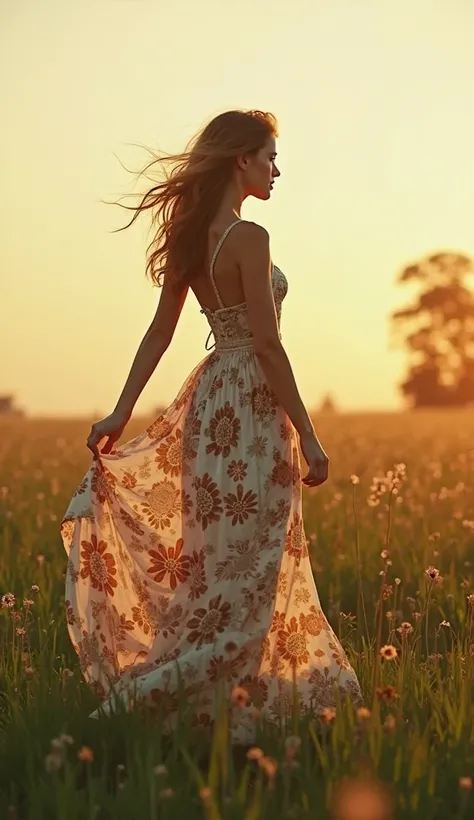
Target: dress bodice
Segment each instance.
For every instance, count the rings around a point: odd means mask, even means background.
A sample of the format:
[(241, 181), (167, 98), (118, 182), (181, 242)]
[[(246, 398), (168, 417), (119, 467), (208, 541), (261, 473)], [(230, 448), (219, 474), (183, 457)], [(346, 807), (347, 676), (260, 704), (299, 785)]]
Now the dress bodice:
[[(207, 308), (202, 308), (200, 312), (206, 314), (210, 327), (210, 333), (205, 347), (209, 350), (208, 343), (211, 335), (214, 336), (216, 350), (232, 350), (242, 348), (250, 348), (254, 345), (248, 317), (247, 302), (227, 307), (223, 305), (221, 298), (214, 279), (214, 263), (222, 244), (230, 230), (242, 220), (237, 220), (227, 228), (216, 247), (210, 267), (210, 278), (218, 303), (220, 307), (214, 310)], [(285, 275), (277, 266), (272, 265), (272, 288), (278, 324), (280, 328), (282, 302), (288, 290), (288, 283)]]
[[(223, 307), (213, 310), (206, 308), (200, 310), (205, 314), (210, 326), (209, 342), (210, 335), (214, 336), (216, 350), (233, 349), (244, 347), (252, 348), (253, 340), (252, 334), (249, 324), (247, 304), (245, 302), (229, 307)], [(286, 277), (282, 271), (274, 265), (272, 272), (272, 287), (278, 323), (279, 328), (280, 326), (282, 303), (288, 289), (288, 283)], [(205, 349), (210, 349), (207, 344)]]

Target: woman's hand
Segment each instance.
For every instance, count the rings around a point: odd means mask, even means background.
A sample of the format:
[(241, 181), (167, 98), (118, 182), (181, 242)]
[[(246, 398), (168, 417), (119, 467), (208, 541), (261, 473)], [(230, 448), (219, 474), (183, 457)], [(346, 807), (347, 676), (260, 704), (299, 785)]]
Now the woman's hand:
[(105, 454), (110, 453), (114, 443), (120, 438), (127, 423), (131, 417), (114, 411), (107, 417), (93, 424), (88, 438), (86, 444), (97, 459), (99, 456), (98, 444), (104, 437), (108, 436), (108, 440), (100, 452)]
[(327, 480), (328, 476), (329, 459), (322, 446), (315, 435), (311, 434), (300, 438), (300, 444), (303, 455), (308, 464), (309, 470), (307, 474), (302, 480), (305, 485), (311, 487), (317, 486), (322, 484)]

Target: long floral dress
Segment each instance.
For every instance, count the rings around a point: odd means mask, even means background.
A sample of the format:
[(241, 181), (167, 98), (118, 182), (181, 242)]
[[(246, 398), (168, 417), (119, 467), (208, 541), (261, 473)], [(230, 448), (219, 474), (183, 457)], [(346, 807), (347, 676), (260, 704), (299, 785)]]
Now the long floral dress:
[[(214, 262), (224, 239), (235, 223), (222, 236), (211, 263), (210, 278), (220, 307), (213, 311), (204, 309), (215, 339), (215, 348), (190, 374), (173, 403), (145, 431), (113, 452), (96, 458), (73, 496), (60, 526), (67, 557), (66, 606), (69, 632), (85, 678), (103, 702), (93, 716), (113, 710), (117, 691), (129, 709), (138, 701), (164, 709), (170, 720), (177, 709), (179, 690), (194, 698), (194, 722), (201, 727), (213, 721), (216, 687), (241, 687), (249, 694), (251, 708), (279, 722), (294, 704), (295, 693), (301, 712), (335, 705), (335, 687), (359, 703), (360, 684), (322, 610), (312, 573), (302, 517), (302, 486), (296, 431), (267, 382), (254, 351), (245, 303), (225, 308), (213, 279)], [(274, 265), (272, 275), (274, 299), (278, 322), (288, 286), (284, 274)], [(234, 737), (247, 730), (241, 718)]]

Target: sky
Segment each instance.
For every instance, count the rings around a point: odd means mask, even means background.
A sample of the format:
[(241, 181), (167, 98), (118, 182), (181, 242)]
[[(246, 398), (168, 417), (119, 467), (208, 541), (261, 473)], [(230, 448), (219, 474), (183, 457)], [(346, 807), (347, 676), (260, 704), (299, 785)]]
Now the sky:
[[(118, 234), (111, 231), (124, 224), (125, 211), (101, 202), (133, 191), (133, 178), (119, 163), (138, 169), (148, 157), (140, 145), (175, 153), (213, 116), (229, 108), (258, 108), (274, 112), (279, 121), (278, 159), (281, 176), (269, 201), (246, 200), (241, 216), (264, 225), (270, 233), (273, 259), (290, 281), (280, 329), (303, 401), (312, 409), (329, 392), (341, 410), (396, 410), (405, 407), (397, 385), (403, 378), (407, 362), (405, 350), (390, 346), (389, 313), (412, 298), (413, 292), (395, 282), (402, 268), (442, 249), (474, 254), (473, 209), (474, 175), (474, 1), (463, 0), (198, 0), (0, 0), (0, 216), (1, 222), (0, 393), (11, 393), (29, 415), (76, 416), (111, 413), (121, 392), (139, 344), (155, 312), (160, 291), (145, 278), (145, 254), (149, 236), (146, 221)], [(192, 368), (206, 356), (207, 322), (190, 292), (172, 343), (136, 404), (137, 415), (171, 402)]]

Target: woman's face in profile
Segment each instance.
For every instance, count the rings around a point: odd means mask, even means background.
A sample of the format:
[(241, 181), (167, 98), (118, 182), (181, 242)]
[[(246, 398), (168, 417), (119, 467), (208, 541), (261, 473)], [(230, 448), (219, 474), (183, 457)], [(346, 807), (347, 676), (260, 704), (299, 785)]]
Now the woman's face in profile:
[(270, 198), (274, 180), (280, 176), (280, 172), (276, 165), (276, 144), (275, 139), (272, 135), (268, 140), (265, 146), (256, 153), (247, 157), (247, 164), (244, 170), (244, 182), (246, 193), (259, 199), (265, 200)]

